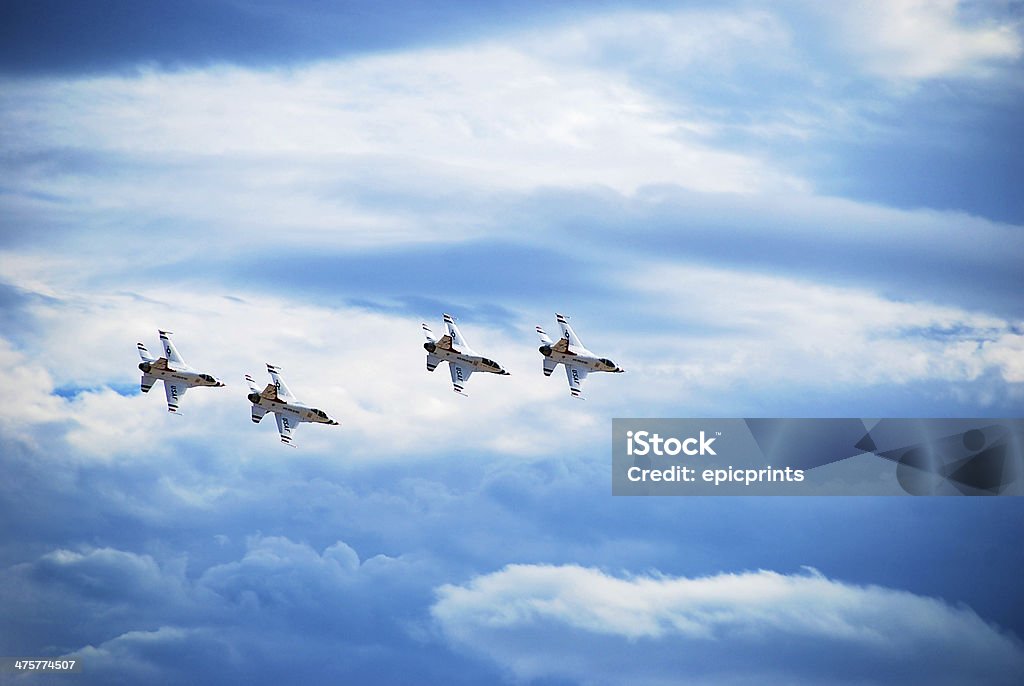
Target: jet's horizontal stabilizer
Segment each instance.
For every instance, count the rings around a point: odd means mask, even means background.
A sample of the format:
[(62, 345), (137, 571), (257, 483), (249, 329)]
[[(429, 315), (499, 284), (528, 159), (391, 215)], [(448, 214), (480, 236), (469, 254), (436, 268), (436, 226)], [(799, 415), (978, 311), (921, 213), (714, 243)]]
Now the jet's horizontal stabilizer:
[(138, 351), (141, 358), (144, 362), (153, 362), (157, 360), (150, 354), (145, 345), (140, 342), (137, 345)]

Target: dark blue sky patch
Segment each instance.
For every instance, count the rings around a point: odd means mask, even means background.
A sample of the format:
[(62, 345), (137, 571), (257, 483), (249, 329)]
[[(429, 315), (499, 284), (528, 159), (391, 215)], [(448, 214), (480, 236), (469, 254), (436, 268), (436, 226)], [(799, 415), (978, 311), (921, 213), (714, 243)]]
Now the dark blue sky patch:
[(258, 66), (277, 65), (457, 41), (547, 19), (569, 18), (580, 12), (615, 7), (621, 2), (598, 2), (528, 3), (500, 0), (481, 4), (464, 0), (421, 1), (407, 0), (385, 5), (371, 0), (306, 0), (300, 1), (268, 0), (240, 3), (223, 0), (186, 0), (170, 3), (148, 0), (99, 0), (91, 2), (64, 2), (60, 0), (39, 0), (31, 2), (7, 2), (0, 6), (0, 71), (10, 74), (124, 72), (152, 64), (168, 70), (223, 62)]
[(33, 304), (54, 305), (60, 302), (56, 299), (47, 295), (25, 289), (0, 281), (0, 335), (17, 346), (29, 344), (33, 338), (42, 334), (45, 326), (34, 317), (30, 316), (27, 311)]
[(509, 330), (516, 318), (515, 313), (498, 302), (492, 303), (480, 302), (473, 298), (449, 300), (432, 297), (428, 295), (414, 295), (410, 296), (400, 296), (391, 300), (369, 298), (365, 299), (356, 298), (345, 301), (350, 305), (372, 311), (406, 316), (416, 315), (426, 319), (426, 323), (438, 332), (444, 331), (440, 319), (442, 313), (452, 313), (458, 322), (479, 323), (500, 327)]
[[(597, 270), (588, 269), (587, 264), (554, 249), (494, 241), (480, 241), (445, 245), (424, 245), (332, 254), (299, 252), (241, 257), (226, 265), (210, 265), (211, 273), (219, 273), (223, 267), (233, 284), (249, 284), (255, 289), (281, 290), (310, 297), (320, 302), (352, 302), (380, 307), (396, 306), (401, 308), (472, 305), (480, 308), (485, 301), (517, 301), (550, 298), (554, 290), (565, 296), (586, 294), (594, 298), (606, 291)], [(177, 267), (169, 267), (168, 276), (177, 275)]]
[(911, 327), (905, 328), (900, 332), (905, 336), (922, 338), (939, 341), (948, 341), (971, 340), (980, 343), (994, 340), (1005, 331), (1001, 330), (980, 329), (962, 324), (955, 324), (946, 326), (935, 325), (928, 327)]
[(0, 282), (0, 313), (7, 312), (19, 309), (34, 299), (45, 297), (40, 295), (28, 292), (21, 288), (6, 283)]
[(93, 390), (92, 388), (75, 386), (63, 386), (54, 389), (54, 394), (65, 399), (72, 399), (74, 398), (83, 392)]
[(1019, 151), (1024, 148), (1024, 92), (1017, 88), (993, 91), (971, 84), (941, 81), (924, 86), (906, 102), (896, 101), (872, 115), (869, 135), (855, 135), (840, 130), (824, 140), (816, 155), (819, 164), (812, 167), (819, 192), (905, 209), (929, 208), (960, 211), (1002, 222), (1024, 225), (1024, 193), (1020, 193), (1020, 181), (1024, 176), (1024, 160)]
[(55, 388), (53, 394), (62, 398), (70, 400), (75, 398), (83, 393), (90, 392), (98, 392), (104, 389), (112, 390), (120, 396), (128, 397), (141, 394), (140, 386), (134, 384), (130, 385), (126, 384), (106, 384), (102, 386), (84, 386), (66, 385)]
[[(643, 189), (634, 199), (593, 203), (590, 210), (578, 202), (556, 230), (565, 243), (585, 243), (599, 253), (599, 248), (641, 264), (647, 258), (661, 264), (674, 259), (688, 265), (736, 269), (845, 287), (863, 288), (866, 283), (878, 294), (897, 300), (923, 300), (1016, 317), (1024, 316), (1024, 301), (1016, 295), (1024, 290), (1024, 276), (1016, 246), (1023, 242), (1020, 236), (1010, 245), (992, 244), (990, 229), (984, 245), (957, 252), (947, 235), (945, 246), (939, 248), (911, 223), (882, 231), (878, 225), (860, 227), (856, 216), (821, 216), (772, 206), (771, 198), (751, 199), (726, 194), (708, 197), (668, 186)], [(966, 216), (963, 231), (954, 239), (968, 244), (976, 233)], [(935, 226), (952, 224), (956, 218), (934, 218)]]

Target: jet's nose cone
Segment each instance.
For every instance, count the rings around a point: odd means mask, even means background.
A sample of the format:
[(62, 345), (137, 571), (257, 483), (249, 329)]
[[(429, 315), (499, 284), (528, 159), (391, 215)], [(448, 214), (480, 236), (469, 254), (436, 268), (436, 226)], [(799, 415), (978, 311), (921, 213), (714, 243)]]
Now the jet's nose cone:
[(332, 419), (329, 422), (330, 425), (338, 425), (341, 424), (337, 421)]

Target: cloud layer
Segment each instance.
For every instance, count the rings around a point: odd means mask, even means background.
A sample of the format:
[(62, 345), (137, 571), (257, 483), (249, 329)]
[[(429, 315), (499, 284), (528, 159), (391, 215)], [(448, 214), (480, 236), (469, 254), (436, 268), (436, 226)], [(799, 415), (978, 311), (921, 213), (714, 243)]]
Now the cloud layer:
[(511, 565), (500, 571), (474, 578), (466, 584), (441, 587), (431, 613), (443, 633), (456, 646), (491, 658), (519, 679), (559, 678), (581, 683), (766, 683), (905, 683), (909, 680), (946, 684), (1012, 684), (1024, 674), (1024, 648), (1018, 640), (987, 624), (968, 608), (951, 606), (943, 601), (876, 586), (860, 587), (825, 578), (817, 573), (786, 575), (764, 571), (696, 578), (656, 576), (615, 577), (598, 570), (571, 565)]

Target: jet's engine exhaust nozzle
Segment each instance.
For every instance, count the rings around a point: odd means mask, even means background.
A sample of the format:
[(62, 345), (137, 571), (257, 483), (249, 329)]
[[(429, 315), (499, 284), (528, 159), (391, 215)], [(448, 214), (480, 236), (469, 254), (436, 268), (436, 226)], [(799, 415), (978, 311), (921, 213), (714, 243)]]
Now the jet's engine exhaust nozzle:
[(148, 362), (143, 362), (138, 365), (138, 367), (141, 371), (148, 374), (151, 370), (151, 364)]
[(547, 345), (541, 345), (538, 350), (545, 356), (550, 356), (552, 352), (551, 346)]
[(247, 395), (248, 398), (251, 403), (255, 404), (259, 404), (261, 398), (260, 394), (254, 392)]
[(436, 344), (431, 341), (427, 341), (423, 346), (426, 351), (430, 353), (434, 353), (436, 349)]

